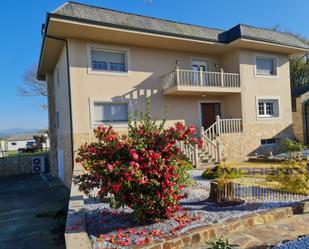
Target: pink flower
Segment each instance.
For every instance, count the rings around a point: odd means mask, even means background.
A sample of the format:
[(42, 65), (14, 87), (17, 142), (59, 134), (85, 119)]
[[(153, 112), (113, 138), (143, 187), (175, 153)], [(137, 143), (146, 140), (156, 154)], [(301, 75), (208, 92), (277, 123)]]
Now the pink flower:
[(129, 152), (133, 159), (133, 160), (137, 161), (135, 160), (138, 160), (139, 157), (135, 150), (130, 150)]
[(107, 168), (110, 173), (114, 172), (113, 171), (113, 165), (111, 164), (107, 164)]

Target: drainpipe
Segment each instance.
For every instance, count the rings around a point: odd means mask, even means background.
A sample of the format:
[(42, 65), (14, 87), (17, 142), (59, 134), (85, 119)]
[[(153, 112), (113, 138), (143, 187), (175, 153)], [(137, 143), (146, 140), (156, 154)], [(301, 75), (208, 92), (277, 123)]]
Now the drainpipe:
[(72, 109), (71, 90), (71, 83), (70, 74), (69, 57), (68, 42), (66, 39), (52, 36), (48, 35), (46, 35), (46, 38), (57, 40), (61, 41), (65, 43), (66, 51), (67, 70), (68, 80), (68, 87), (69, 97), (68, 95), (69, 103), (69, 108), (70, 126), (70, 130), (71, 134), (70, 138), (71, 142), (71, 151), (72, 169), (72, 173), (73, 175), (74, 165), (74, 155), (73, 132), (73, 124), (72, 113)]

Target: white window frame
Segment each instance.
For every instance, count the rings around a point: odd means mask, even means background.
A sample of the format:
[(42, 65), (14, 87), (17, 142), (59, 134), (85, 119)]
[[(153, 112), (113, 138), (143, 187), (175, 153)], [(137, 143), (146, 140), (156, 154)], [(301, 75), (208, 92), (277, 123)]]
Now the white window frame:
[[(257, 96), (256, 99), (256, 112), (257, 120), (267, 120), (280, 119), (281, 112), (280, 111), (280, 100), (279, 96)], [(273, 100), (274, 104), (276, 102), (278, 103), (278, 107), (274, 106), (274, 115), (260, 115), (259, 112), (259, 103), (260, 101), (267, 102), (272, 102)], [(277, 112), (277, 116), (276, 114)]]
[(128, 111), (128, 115), (129, 113), (132, 117), (131, 105), (130, 101), (126, 99), (115, 100), (107, 99), (103, 99), (91, 98), (89, 99), (90, 117), (90, 128), (92, 129), (98, 126), (103, 124), (108, 125), (110, 125), (117, 128), (126, 128), (128, 127), (128, 123), (127, 121), (125, 122), (95, 122), (94, 113), (94, 104), (97, 103), (102, 103), (102, 104), (106, 103), (110, 104), (113, 103), (118, 104), (116, 103), (123, 104), (127, 104)]
[[(278, 58), (277, 56), (265, 54), (255, 54), (254, 57), (254, 73), (255, 77), (268, 78), (279, 78), (279, 73)], [(265, 59), (269, 59), (273, 60), (274, 64), (274, 66), (275, 74), (266, 75), (260, 74), (257, 73), (257, 64), (256, 62), (258, 58)]]
[[(121, 47), (104, 45), (96, 44), (87, 44), (87, 60), (88, 74), (102, 75), (121, 76), (128, 76), (131, 74), (130, 65), (130, 49)], [(93, 70), (92, 67), (91, 50), (105, 51), (109, 52), (124, 53), (125, 55), (125, 67), (128, 71), (122, 72), (113, 71)]]

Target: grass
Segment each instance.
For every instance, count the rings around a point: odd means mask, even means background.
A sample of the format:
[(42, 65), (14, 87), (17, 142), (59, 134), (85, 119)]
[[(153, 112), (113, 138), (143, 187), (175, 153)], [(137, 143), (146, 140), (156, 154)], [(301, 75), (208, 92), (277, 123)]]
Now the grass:
[(279, 167), (283, 164), (280, 162), (241, 162), (239, 163), (227, 163), (227, 166), (229, 166), (233, 168), (266, 168)]
[(7, 153), (7, 157), (11, 157), (26, 156), (46, 156), (44, 155), (49, 154), (49, 150), (46, 152), (45, 150), (41, 151), (43, 150), (31, 153), (19, 153), (19, 151), (8, 151)]

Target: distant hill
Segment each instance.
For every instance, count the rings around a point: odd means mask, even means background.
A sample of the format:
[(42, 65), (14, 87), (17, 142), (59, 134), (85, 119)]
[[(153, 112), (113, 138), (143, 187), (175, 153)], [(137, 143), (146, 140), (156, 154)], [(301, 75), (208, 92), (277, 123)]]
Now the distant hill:
[(17, 128), (12, 128), (10, 129), (0, 130), (0, 137), (4, 137), (14, 135), (20, 134), (35, 133), (43, 129), (39, 129), (31, 128), (33, 129)]

